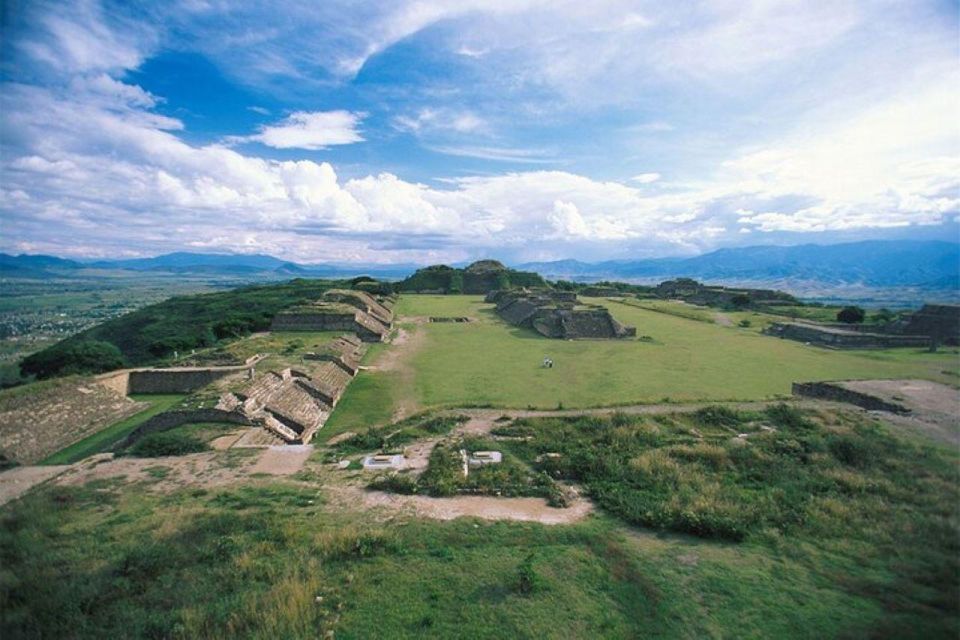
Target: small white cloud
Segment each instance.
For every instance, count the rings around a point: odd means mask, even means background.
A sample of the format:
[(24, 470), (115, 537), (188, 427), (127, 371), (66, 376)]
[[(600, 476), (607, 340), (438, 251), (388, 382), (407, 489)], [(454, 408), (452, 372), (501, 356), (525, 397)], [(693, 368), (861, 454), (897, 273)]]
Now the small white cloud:
[(250, 106), (246, 108), (250, 111), (263, 115), (270, 115), (271, 111), (263, 107), (257, 106)]
[(643, 173), (632, 177), (631, 180), (638, 183), (643, 184), (649, 184), (655, 182), (661, 178), (661, 174), (654, 172), (649, 172), (647, 173)]
[(540, 149), (531, 149), (496, 147), (460, 146), (428, 146), (427, 149), (442, 154), (506, 162), (540, 164), (556, 163), (558, 161), (550, 157), (548, 152)]
[(395, 129), (416, 133), (429, 130), (444, 131), (453, 131), (459, 133), (479, 133), (488, 130), (488, 122), (481, 117), (470, 111), (461, 111), (450, 109), (440, 109), (424, 108), (414, 115), (397, 116), (393, 122)]
[(294, 112), (279, 124), (262, 126), (259, 133), (251, 136), (229, 138), (230, 142), (244, 142), (255, 141), (271, 147), (280, 149), (295, 148), (311, 150), (318, 150), (337, 145), (344, 145), (365, 141), (357, 128), (360, 121), (365, 114), (343, 110), (324, 112)]

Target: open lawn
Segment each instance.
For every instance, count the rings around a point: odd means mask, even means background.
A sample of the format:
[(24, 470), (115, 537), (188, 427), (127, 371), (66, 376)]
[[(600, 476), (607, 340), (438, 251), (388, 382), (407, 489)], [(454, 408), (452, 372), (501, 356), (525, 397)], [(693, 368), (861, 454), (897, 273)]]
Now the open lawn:
[(112, 445), (125, 437), (149, 418), (169, 410), (186, 396), (175, 394), (154, 394), (144, 395), (136, 394), (129, 397), (133, 400), (152, 403), (150, 407), (132, 416), (114, 424), (57, 452), (44, 460), (39, 464), (50, 465), (71, 464), (91, 455), (108, 450)]
[[(904, 349), (853, 352), (822, 349), (758, 334), (761, 317), (748, 329), (694, 320), (614, 302), (605, 302), (619, 321), (637, 327), (638, 336), (651, 336), (652, 342), (638, 339), (618, 341), (554, 341), (502, 322), (480, 296), (403, 295), (397, 307), (399, 317), (442, 315), (473, 316), (478, 322), (463, 324), (418, 324), (411, 329), (425, 334), (421, 345), (408, 355), (417, 407), (487, 405), (517, 408), (569, 408), (669, 401), (755, 400), (789, 395), (794, 381), (858, 378), (922, 378), (957, 385), (960, 360), (956, 348), (932, 354), (922, 350)], [(361, 373), (342, 402), (349, 407), (354, 391), (377, 390), (366, 394), (364, 409), (370, 417), (390, 415), (387, 407), (398, 377), (373, 371)], [(545, 355), (556, 363), (552, 370), (540, 367)]]

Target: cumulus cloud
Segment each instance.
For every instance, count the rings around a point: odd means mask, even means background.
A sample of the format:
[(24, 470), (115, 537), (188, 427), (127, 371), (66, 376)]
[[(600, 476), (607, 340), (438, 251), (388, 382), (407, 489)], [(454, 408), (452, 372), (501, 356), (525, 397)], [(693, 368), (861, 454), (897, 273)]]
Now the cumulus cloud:
[(282, 149), (296, 148), (310, 150), (320, 150), (331, 146), (351, 144), (364, 141), (357, 127), (365, 114), (341, 110), (323, 112), (295, 112), (279, 123), (262, 126), (259, 133), (250, 136), (229, 138), (231, 142), (259, 142), (270, 147)]

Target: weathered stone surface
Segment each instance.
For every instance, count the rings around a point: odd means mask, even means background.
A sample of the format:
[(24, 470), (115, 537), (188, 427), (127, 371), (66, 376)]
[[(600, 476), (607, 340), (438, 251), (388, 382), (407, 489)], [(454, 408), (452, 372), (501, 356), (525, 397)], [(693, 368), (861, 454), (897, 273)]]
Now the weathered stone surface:
[(941, 343), (952, 345), (960, 344), (960, 305), (936, 304), (926, 304), (918, 311), (910, 316), (902, 332), (908, 335), (916, 335), (929, 336)]
[(362, 340), (368, 342), (376, 342), (385, 340), (392, 326), (393, 316), (392, 308), (383, 303), (387, 299), (378, 299), (365, 292), (349, 290), (332, 290), (325, 293), (322, 299), (311, 304), (294, 307), (283, 311), (275, 316), (271, 326), (272, 330), (281, 331), (345, 331), (354, 333)]
[(133, 401), (111, 388), (104, 386), (89, 378), (85, 379), (68, 378), (39, 386), (31, 390), (12, 390), (0, 395), (0, 448), (6, 456), (22, 464), (32, 464), (121, 420), (147, 408), (147, 404)]
[(597, 305), (578, 305), (576, 295), (571, 292), (547, 290), (512, 290), (508, 291), (491, 292), (486, 299), (495, 302), (497, 314), (507, 322), (516, 326), (528, 327), (547, 337), (561, 339), (580, 339), (593, 338), (606, 339), (636, 336), (636, 328), (623, 326), (613, 318), (608, 309)]
[(863, 329), (799, 322), (773, 323), (764, 332), (769, 335), (838, 349), (912, 347), (922, 347), (930, 344), (930, 338), (925, 336), (913, 336), (870, 332)]

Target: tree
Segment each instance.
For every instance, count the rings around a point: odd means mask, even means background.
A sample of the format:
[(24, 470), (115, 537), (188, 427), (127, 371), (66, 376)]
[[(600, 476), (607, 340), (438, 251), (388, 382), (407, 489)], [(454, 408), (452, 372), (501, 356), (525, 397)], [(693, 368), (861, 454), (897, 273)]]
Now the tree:
[(844, 323), (853, 324), (862, 323), (865, 318), (865, 313), (862, 308), (854, 306), (845, 307), (837, 313), (837, 320)]
[(449, 287), (448, 292), (452, 294), (459, 294), (463, 292), (463, 288), (464, 280), (463, 275), (460, 271), (456, 271), (451, 275)]
[(126, 365), (119, 349), (111, 343), (97, 340), (84, 340), (82, 341), (61, 343), (52, 348), (36, 353), (24, 359), (19, 366), (23, 375), (34, 375), (40, 379), (61, 375), (80, 373), (98, 373), (121, 368)]
[(750, 304), (750, 297), (745, 294), (737, 294), (732, 297), (731, 302), (733, 306), (737, 308), (741, 308), (745, 307)]

